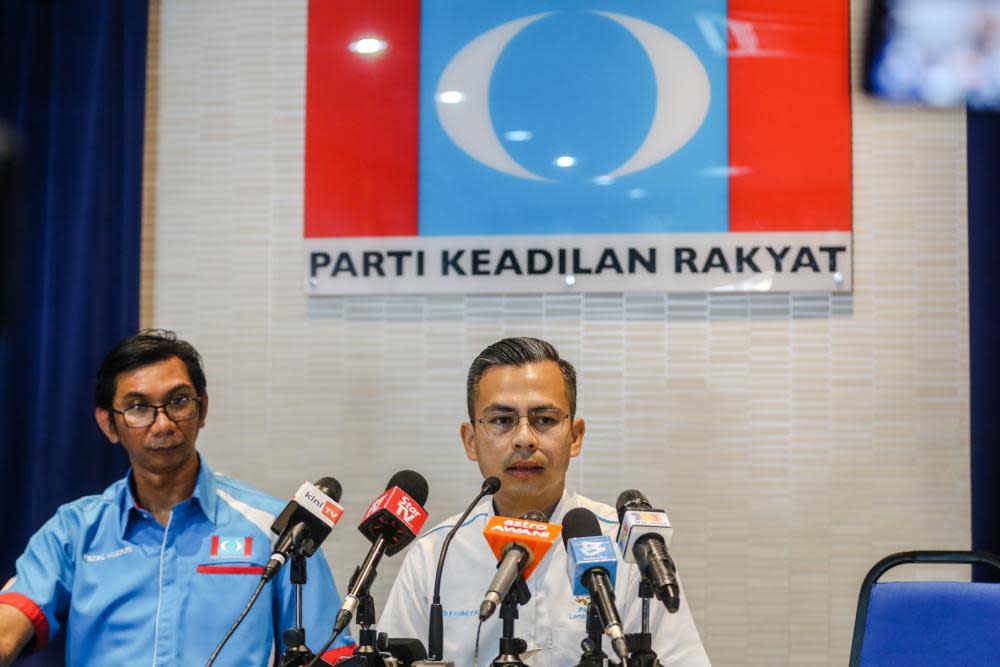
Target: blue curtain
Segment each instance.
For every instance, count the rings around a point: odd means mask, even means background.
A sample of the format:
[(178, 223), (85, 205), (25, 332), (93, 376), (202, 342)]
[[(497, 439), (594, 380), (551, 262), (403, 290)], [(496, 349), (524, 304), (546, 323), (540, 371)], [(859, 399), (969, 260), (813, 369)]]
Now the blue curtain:
[[(1000, 553), (1000, 355), (996, 352), (1000, 334), (1000, 198), (1000, 112), (970, 111), (967, 120), (967, 166), (968, 176), (970, 343), (972, 548)], [(1000, 581), (994, 568), (976, 566), (973, 577), (980, 581)]]
[[(0, 499), (4, 517), (0, 540), (0, 582), (5, 581), (30, 535), (53, 514), (58, 505), (86, 494), (97, 493), (128, 469), (123, 453), (104, 439), (94, 421), (93, 379), (97, 364), (112, 344), (138, 328), (144, 94), (148, 9), (146, 0), (0, 0), (0, 127), (0, 214), (0, 276), (3, 282), (0, 316)], [(57, 644), (21, 664), (62, 665), (61, 649)], [(1, 136), (14, 137), (13, 148)]]

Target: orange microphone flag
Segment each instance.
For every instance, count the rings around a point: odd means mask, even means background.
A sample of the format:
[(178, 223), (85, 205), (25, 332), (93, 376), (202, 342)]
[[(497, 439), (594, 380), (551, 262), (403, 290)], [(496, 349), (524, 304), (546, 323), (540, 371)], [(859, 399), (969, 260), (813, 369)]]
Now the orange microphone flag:
[(484, 537), (498, 560), (502, 559), (506, 548), (515, 543), (525, 548), (530, 555), (522, 570), (523, 577), (526, 581), (535, 568), (544, 558), (552, 544), (559, 538), (562, 529), (562, 525), (545, 523), (510, 517), (494, 516), (489, 521), (483, 531)]

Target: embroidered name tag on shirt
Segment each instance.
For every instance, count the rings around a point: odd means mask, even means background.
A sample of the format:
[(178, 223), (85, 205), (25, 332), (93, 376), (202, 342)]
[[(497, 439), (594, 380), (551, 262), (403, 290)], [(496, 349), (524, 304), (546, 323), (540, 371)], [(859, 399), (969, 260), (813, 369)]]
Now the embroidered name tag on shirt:
[(130, 553), (135, 549), (131, 546), (126, 546), (119, 549), (105, 553), (94, 553), (84, 554), (83, 557), (84, 561), (89, 562), (96, 562), (114, 559)]

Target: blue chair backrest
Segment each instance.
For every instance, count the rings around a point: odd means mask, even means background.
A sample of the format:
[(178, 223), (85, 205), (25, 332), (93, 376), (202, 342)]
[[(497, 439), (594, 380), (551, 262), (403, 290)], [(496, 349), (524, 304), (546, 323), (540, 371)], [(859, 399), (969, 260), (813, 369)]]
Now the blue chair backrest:
[(861, 655), (861, 667), (931, 666), (1000, 667), (1000, 584), (959, 582), (892, 582), (875, 584), (871, 592)]
[(904, 563), (961, 563), (990, 565), (1000, 570), (1000, 557), (984, 552), (917, 551), (894, 554), (878, 562), (866, 576), (859, 597), (850, 667), (1000, 667), (1000, 583), (940, 582), (878, 582), (879, 577), (891, 568)]

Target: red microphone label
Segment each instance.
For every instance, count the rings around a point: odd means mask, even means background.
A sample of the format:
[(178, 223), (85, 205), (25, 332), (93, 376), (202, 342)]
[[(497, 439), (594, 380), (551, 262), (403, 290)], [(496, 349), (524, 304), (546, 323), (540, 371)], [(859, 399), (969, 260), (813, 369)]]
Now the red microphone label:
[(404, 522), (414, 535), (418, 534), (420, 529), (427, 517), (426, 511), (408, 495), (401, 489), (397, 487), (392, 487), (389, 498), (386, 499), (386, 507), (396, 515), (399, 519)]
[(398, 518), (414, 535), (418, 534), (428, 515), (423, 508), (399, 487), (392, 487), (379, 496), (369, 507), (362, 522), (362, 524), (380, 510), (386, 510)]
[(389, 497), (391, 493), (391, 490), (398, 487), (391, 487), (393, 488), (385, 491), (371, 503), (362, 520), (362, 523), (372, 516), (378, 511), (386, 506), (386, 501)]

